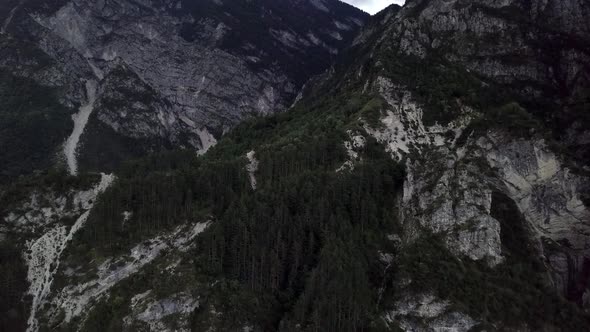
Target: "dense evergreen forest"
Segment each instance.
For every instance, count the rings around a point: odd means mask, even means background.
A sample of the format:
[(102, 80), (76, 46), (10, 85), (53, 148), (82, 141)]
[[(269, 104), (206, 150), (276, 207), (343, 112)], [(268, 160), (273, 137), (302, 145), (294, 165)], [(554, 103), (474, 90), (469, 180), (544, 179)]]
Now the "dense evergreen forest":
[[(444, 299), (450, 299), (460, 309), (487, 322), (503, 321), (507, 326), (518, 326), (524, 321), (532, 326), (566, 326), (572, 330), (583, 330), (588, 322), (576, 307), (555, 295), (546, 282), (544, 266), (536, 261), (521, 227), (524, 219), (506, 197), (496, 193), (492, 212), (503, 225), (502, 242), (509, 259), (493, 270), (484, 264), (458, 258), (446, 249), (440, 236), (426, 234), (410, 246), (402, 247), (395, 239), (403, 236), (398, 209), (404, 175), (403, 164), (393, 161), (380, 144), (369, 138), (352, 170), (336, 171), (348, 158), (342, 143), (349, 138), (346, 131), (360, 131), (363, 119), (379, 118), (385, 104), (380, 98), (360, 94), (354, 84), (336, 85), (329, 93), (321, 91), (293, 110), (265, 118), (256, 118), (240, 125), (205, 156), (200, 158), (187, 151), (165, 152), (124, 164), (119, 171), (116, 184), (101, 197), (87, 223), (68, 251), (68, 260), (81, 264), (125, 252), (133, 245), (189, 221), (212, 221), (211, 227), (199, 237), (196, 249), (182, 259), (182, 264), (190, 276), (182, 280), (198, 293), (204, 304), (193, 312), (192, 327), (195, 332), (212, 325), (222, 330), (238, 330), (246, 321), (267, 331), (377, 331), (385, 328), (378, 314), (388, 310), (402, 291), (404, 280), (411, 280), (414, 291), (431, 291)], [(162, 276), (155, 265), (114, 290), (114, 296), (95, 307), (84, 327), (91, 332), (106, 323), (113, 331), (123, 329), (122, 321), (132, 296), (146, 289), (176, 290), (174, 278)], [(524, 121), (515, 130), (531, 125), (527, 113), (517, 105), (508, 105), (502, 109), (490, 108), (489, 117), (500, 111), (509, 113)], [(249, 181), (246, 153), (253, 149), (260, 166), (256, 172), (257, 186), (254, 191)], [(382, 253), (392, 253), (397, 262), (390, 266)], [(211, 305), (223, 312), (217, 317), (207, 310)], [(124, 222), (122, 216), (127, 211), (133, 211), (132, 217)]]
[[(336, 98), (294, 111), (267, 118), (256, 119), (243, 124), (202, 159), (189, 152), (173, 152), (154, 155), (141, 160), (127, 163), (118, 171), (117, 183), (101, 197), (86, 226), (72, 245), (71, 259), (82, 262), (122, 252), (135, 243), (185, 222), (212, 220), (213, 224), (200, 238), (195, 254), (199, 272), (213, 279), (238, 280), (244, 292), (271, 299), (263, 320), (255, 322), (264, 326), (265, 330), (290, 329), (302, 324), (312, 330), (335, 331), (355, 331), (368, 329), (374, 324), (371, 318), (379, 308), (376, 290), (384, 281), (384, 263), (380, 261), (378, 250), (393, 246), (386, 236), (400, 232), (397, 207), (403, 176), (403, 167), (392, 160), (375, 140), (369, 140), (362, 152), (362, 161), (351, 171), (335, 172), (348, 158), (342, 143), (347, 137), (345, 129), (358, 127), (357, 103), (371, 103), (371, 98), (357, 99), (352, 106)], [(257, 186), (255, 191), (251, 186), (246, 168), (246, 154), (253, 148), (260, 166), (256, 173)], [(126, 211), (134, 211), (131, 219), (122, 223), (121, 215)], [(203, 319), (196, 315), (194, 322), (196, 328)], [(88, 253), (89, 257), (76, 257), (76, 253)]]
[(0, 147), (0, 163), (2, 167), (0, 171), (0, 184), (5, 183), (21, 175), (31, 174), (34, 170), (45, 170), (55, 163), (56, 147), (61, 145), (71, 130), (72, 125), (70, 119), (71, 110), (61, 105), (58, 100), (58, 93), (55, 89), (42, 86), (30, 79), (16, 77), (6, 71), (0, 70)]
[(1, 241), (0, 246), (0, 331), (5, 332), (15, 331), (25, 324), (25, 318), (28, 312), (28, 303), (24, 301), (23, 296), (28, 286), (26, 282), (26, 267), (20, 253), (20, 247), (11, 241)]

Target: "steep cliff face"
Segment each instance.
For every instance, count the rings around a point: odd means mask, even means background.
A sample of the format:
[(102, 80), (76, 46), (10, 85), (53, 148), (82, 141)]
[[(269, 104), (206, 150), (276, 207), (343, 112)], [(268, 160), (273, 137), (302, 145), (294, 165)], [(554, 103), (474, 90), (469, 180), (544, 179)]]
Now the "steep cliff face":
[(382, 47), (394, 49), (397, 54), (429, 61), (435, 59), (457, 65), (507, 89), (505, 93), (517, 99), (532, 113), (538, 116), (554, 131), (556, 136), (569, 146), (583, 160), (588, 160), (588, 118), (585, 111), (588, 105), (590, 38), (590, 30), (587, 18), (590, 11), (586, 2), (577, 0), (565, 1), (440, 1), (416, 0), (409, 1), (399, 14), (394, 24), (387, 24), (387, 32), (380, 37)]
[[(564, 164), (564, 157), (553, 153), (541, 135), (535, 135), (525, 138), (503, 129), (491, 129), (481, 132), (473, 132), (468, 125), (482, 115), (467, 106), (460, 111), (461, 116), (447, 125), (424, 126), (422, 108), (405, 88), (395, 87), (387, 79), (380, 77), (373, 87), (388, 101), (379, 125), (375, 127), (366, 125), (367, 134), (382, 142), (392, 158), (405, 161), (407, 174), (400, 203), (405, 243), (409, 246), (420, 238), (433, 234), (440, 235), (447, 249), (455, 255), (483, 262), (492, 268), (509, 265), (514, 258), (533, 261), (539, 258), (547, 268), (546, 277), (550, 280), (553, 290), (583, 307), (588, 307), (588, 266), (590, 235), (590, 210), (582, 200), (590, 180)], [(456, 313), (454, 319), (448, 318), (449, 312), (441, 308), (448, 306), (430, 294), (418, 294), (400, 300), (393, 312), (388, 314), (388, 319), (395, 317), (411, 330), (434, 329), (451, 323), (458, 331), (467, 331), (473, 326), (471, 317)], [(521, 249), (514, 248), (511, 232), (521, 232), (519, 240), (528, 256), (519, 257)], [(427, 325), (407, 319), (407, 315), (421, 317), (430, 321)], [(432, 304), (436, 307), (435, 313), (428, 309)], [(509, 204), (512, 208), (508, 211), (502, 204)], [(425, 296), (430, 300), (421, 300)]]
[[(528, 259), (539, 257), (547, 269), (546, 275), (558, 293), (583, 307), (588, 307), (588, 277), (590, 214), (586, 197), (589, 183), (587, 150), (589, 63), (588, 5), (580, 1), (411, 1), (398, 12), (385, 13), (360, 34), (355, 43), (358, 47), (370, 50), (367, 60), (358, 70), (380, 75), (366, 80), (365, 89), (379, 94), (386, 103), (378, 122), (365, 126), (367, 134), (384, 143), (394, 159), (405, 161), (407, 174), (401, 203), (405, 237), (409, 244), (428, 234), (440, 234), (447, 249), (460, 257), (465, 256), (501, 270), (522, 252), (528, 252)], [(426, 294), (417, 294), (414, 298), (400, 302), (394, 312), (411, 330), (436, 329), (446, 310), (436, 315), (429, 311), (412, 313), (431, 323), (407, 323), (407, 309), (441, 305)], [(510, 237), (513, 227), (519, 228), (523, 248), (515, 248)], [(471, 317), (456, 322), (458, 330), (469, 330)]]
[[(3, 67), (18, 76), (34, 77), (40, 84), (61, 88), (66, 105), (88, 104), (90, 96), (86, 93), (85, 81), (95, 81), (97, 86), (95, 98), (99, 101), (88, 116), (94, 131), (82, 134), (80, 142), (88, 145), (89, 149), (80, 149), (81, 167), (99, 170), (121, 160), (164, 147), (183, 147), (205, 151), (220, 136), (243, 119), (256, 114), (263, 115), (284, 110), (291, 105), (299, 90), (308, 79), (326, 69), (364, 23), (366, 14), (338, 1), (253, 1), (230, 3), (211, 1), (83, 1), (20, 1), (4, 5), (0, 14), (3, 23), (2, 36), (4, 43), (11, 43), (4, 50)], [(109, 137), (111, 148), (103, 152), (96, 143), (97, 137)], [(29, 48), (43, 56), (27, 53), (29, 61), (23, 61), (22, 56)]]

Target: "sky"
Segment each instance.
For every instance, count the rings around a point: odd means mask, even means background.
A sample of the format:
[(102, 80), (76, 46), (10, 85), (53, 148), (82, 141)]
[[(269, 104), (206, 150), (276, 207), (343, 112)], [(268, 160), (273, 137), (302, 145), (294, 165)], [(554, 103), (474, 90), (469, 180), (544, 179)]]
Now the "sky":
[(400, 5), (404, 5), (405, 0), (341, 0), (361, 9), (371, 14), (372, 15), (383, 9), (391, 4), (395, 3)]

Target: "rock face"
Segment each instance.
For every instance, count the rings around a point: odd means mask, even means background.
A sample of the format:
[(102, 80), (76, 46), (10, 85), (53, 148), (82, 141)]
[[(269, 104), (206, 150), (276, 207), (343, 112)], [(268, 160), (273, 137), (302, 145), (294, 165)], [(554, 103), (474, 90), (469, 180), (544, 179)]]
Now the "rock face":
[[(190, 315), (199, 304), (190, 294), (176, 294), (171, 297), (157, 301), (152, 302), (148, 302), (149, 299), (148, 294), (143, 293), (133, 298), (133, 316), (129, 316), (124, 319), (126, 326), (148, 326), (149, 331), (190, 331), (187, 323)], [(172, 316), (176, 321), (173, 329), (164, 323), (164, 319), (170, 319)]]
[(395, 85), (384, 77), (379, 77), (375, 84), (375, 89), (387, 102), (386, 112), (387, 116), (381, 119), (382, 126), (376, 129), (366, 126), (367, 133), (386, 145), (386, 150), (397, 160), (406, 160), (407, 174), (402, 201), (404, 222), (407, 226), (409, 238), (419, 236), (423, 227), (435, 233), (445, 233), (449, 248), (459, 254), (464, 254), (475, 260), (488, 259), (493, 266), (502, 261), (500, 234), (500, 225), (490, 214), (492, 190), (481, 185), (491, 181), (484, 176), (487, 169), (472, 161), (480, 156), (468, 154), (465, 148), (457, 147), (456, 142), (475, 113), (468, 107), (461, 110), (462, 115), (446, 126), (437, 125), (425, 126), (423, 122), (423, 111), (420, 105), (412, 98), (412, 94), (404, 88)]
[(389, 322), (398, 322), (401, 329), (405, 331), (468, 331), (477, 324), (469, 315), (450, 310), (450, 303), (447, 301), (441, 301), (431, 294), (409, 294), (397, 302), (395, 310), (387, 314), (385, 320)]
[[(179, 228), (168, 234), (164, 234), (136, 246), (127, 254), (108, 259), (98, 267), (95, 275), (91, 274), (94, 278), (83, 282), (84, 278), (82, 273), (92, 271), (88, 266), (78, 266), (75, 273), (71, 270), (62, 277), (69, 281), (63, 289), (55, 289), (51, 298), (44, 299), (48, 305), (44, 313), (33, 313), (31, 317), (37, 319), (33, 314), (41, 316), (52, 324), (63, 323), (67, 324), (73, 320), (85, 316), (87, 310), (109, 294), (110, 290), (126, 279), (138, 273), (142, 268), (156, 260), (166, 252), (179, 253), (188, 251), (192, 246), (196, 237), (210, 225), (206, 222), (187, 225)], [(195, 309), (198, 302), (184, 295), (184, 300), (173, 300), (163, 299), (173, 308), (162, 308), (163, 312), (159, 312), (158, 303), (151, 304), (147, 311), (139, 315), (136, 319), (143, 321), (151, 325), (166, 316), (183, 311)], [(190, 308), (175, 309), (174, 305), (185, 306)], [(35, 326), (28, 325), (30, 329), (34, 330)]]
[[(99, 183), (92, 189), (85, 191), (70, 192), (63, 196), (55, 197), (55, 193), (51, 192), (42, 194), (38, 193), (33, 193), (30, 200), (16, 210), (24, 213), (13, 212), (4, 219), (4, 232), (12, 232), (14, 237), (27, 239), (25, 260), (27, 261), (28, 268), (27, 279), (30, 284), (28, 294), (32, 298), (29, 318), (27, 323), (29, 331), (35, 331), (39, 328), (38, 319), (38, 313), (47, 302), (62, 256), (78, 230), (83, 227), (98, 196), (108, 188), (114, 180), (114, 176), (103, 174)], [(66, 225), (67, 218), (73, 218), (78, 217), (72, 225)]]
[[(80, 140), (80, 167), (97, 169), (113, 167), (113, 161), (124, 159), (162, 148), (183, 147), (204, 151), (230, 128), (246, 117), (283, 111), (292, 103), (299, 90), (308, 79), (326, 69), (364, 23), (367, 14), (336, 0), (292, 1), (279, 2), (266, 0), (242, 2), (164, 0), (142, 1), (16, 1), (0, 7), (0, 19), (3, 23), (1, 38), (4, 42), (13, 41), (5, 50), (1, 66), (19, 76), (32, 77), (42, 84), (61, 88), (64, 103), (70, 105), (88, 104), (84, 81), (97, 81), (96, 105), (88, 126)], [(109, 141), (107, 151), (99, 142), (105, 139)], [(26, 49), (33, 49), (37, 54), (28, 53), (22, 57)], [(67, 164), (72, 164), (71, 152)]]
[(589, 281), (587, 273), (589, 267), (590, 249), (590, 211), (580, 199), (589, 178), (579, 176), (563, 165), (557, 156), (550, 151), (543, 140), (529, 141), (525, 140), (513, 141), (496, 133), (481, 139), (478, 143), (484, 150), (483, 152), (491, 167), (496, 170), (505, 187), (505, 192), (516, 204), (528, 223), (533, 237), (541, 243), (541, 250), (551, 269), (556, 289), (579, 304), (584, 302), (583, 296)]
[(581, 115), (587, 106), (587, 91), (590, 86), (589, 48), (590, 26), (587, 19), (590, 14), (590, 9), (584, 1), (578, 0), (491, 1), (487, 0), (470, 1), (456, 0), (448, 1), (414, 0), (408, 2), (398, 14), (386, 24), (386, 32), (380, 37), (382, 44), (395, 50), (398, 55), (413, 57), (428, 61), (439, 56), (447, 63), (454, 64), (485, 77), (488, 84), (492, 82), (510, 90), (514, 94), (518, 95), (522, 103), (527, 105), (531, 112), (548, 121), (559, 137), (575, 151), (581, 161), (588, 159), (588, 119)]
[[(562, 80), (570, 88), (581, 88), (580, 84), (588, 84), (585, 59), (587, 55), (584, 45), (590, 35), (590, 26), (586, 20), (590, 9), (580, 0), (553, 1), (491, 1), (487, 0), (471, 1), (454, 0), (446, 1), (414, 0), (409, 2), (400, 13), (403, 18), (402, 24), (391, 26), (392, 32), (400, 36), (400, 51), (406, 54), (425, 57), (438, 50), (447, 60), (461, 64), (486, 76), (509, 84), (519, 82), (523, 83), (522, 91), (540, 91), (534, 87), (533, 82), (548, 86)], [(541, 45), (541, 42), (558, 42), (559, 36), (561, 40), (554, 52), (558, 54), (546, 54), (549, 45)], [(523, 30), (523, 24), (530, 24), (529, 28)], [(570, 41), (564, 41), (563, 37), (575, 39)], [(555, 55), (554, 59), (547, 59)]]
[[(379, 21), (372, 22), (355, 41), (357, 47), (370, 49), (371, 53), (367, 62), (382, 70), (384, 76), (366, 82), (365, 89), (377, 93), (387, 102), (378, 125), (365, 125), (366, 133), (384, 144), (394, 159), (405, 161), (407, 174), (401, 206), (407, 241), (411, 242), (425, 232), (443, 235), (448, 249), (457, 255), (485, 261), (492, 267), (505, 259), (501, 222), (494, 213), (496, 196), (509, 197), (523, 216), (528, 237), (549, 270), (555, 289), (564, 296), (582, 305), (587, 302), (590, 249), (590, 209), (583, 201), (589, 181), (587, 173), (587, 125), (581, 112), (588, 111), (573, 105), (585, 105), (590, 81), (588, 6), (580, 1), (410, 1), (400, 10), (382, 14)], [(473, 84), (505, 90), (534, 116), (544, 122), (557, 144), (576, 153), (574, 157), (558, 153), (546, 143), (545, 136), (530, 132), (523, 136), (507, 129), (513, 124), (508, 120), (503, 126), (487, 122), (484, 131), (473, 131), (473, 124), (485, 113), (488, 101), (469, 102), (470, 98), (461, 91), (459, 78), (448, 78), (448, 84), (457, 84), (449, 94), (434, 95), (431, 88), (419, 87), (439, 79), (422, 74), (419, 69), (405, 70), (403, 66), (420, 66), (426, 63), (434, 64), (452, 76), (456, 68), (468, 76), (477, 75)], [(433, 107), (432, 98), (444, 98), (453, 101), (438, 109)], [(430, 96), (429, 100), (421, 97), (425, 93)], [(457, 330), (469, 330), (467, 325)], [(429, 330), (422, 327), (409, 330)]]
[[(406, 88), (395, 85), (384, 77), (378, 77), (372, 88), (387, 101), (379, 126), (365, 125), (366, 134), (383, 143), (393, 159), (406, 162), (406, 173), (403, 194), (400, 200), (400, 212), (405, 235), (402, 242), (408, 245), (426, 234), (436, 234), (442, 236), (448, 249), (457, 256), (483, 262), (493, 268), (506, 260), (505, 247), (511, 247), (504, 235), (510, 226), (505, 223), (522, 223), (530, 246), (547, 267), (550, 279), (556, 292), (582, 306), (587, 306), (588, 278), (588, 264), (590, 256), (590, 209), (581, 200), (590, 179), (565, 166), (562, 158), (551, 151), (541, 136), (519, 138), (504, 130), (492, 130), (477, 134), (469, 130), (468, 124), (480, 115), (468, 106), (459, 111), (460, 116), (445, 126), (438, 125), (428, 126), (422, 122), (423, 110)], [(440, 330), (467, 331), (479, 323), (463, 313), (446, 310), (450, 303), (422, 294), (406, 294), (384, 318), (388, 322), (396, 322), (406, 331), (436, 331)], [(512, 216), (508, 219), (497, 213), (499, 196), (514, 202), (515, 214), (522, 215), (522, 220)], [(354, 168), (354, 158), (349, 166)]]

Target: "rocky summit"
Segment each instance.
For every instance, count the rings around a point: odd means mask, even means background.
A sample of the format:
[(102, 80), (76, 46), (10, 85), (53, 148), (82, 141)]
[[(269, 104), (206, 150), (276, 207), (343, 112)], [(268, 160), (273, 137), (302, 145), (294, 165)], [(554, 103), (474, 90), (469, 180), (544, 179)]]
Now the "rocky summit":
[(391, 5), (372, 17), (338, 0), (98, 0), (7, 0), (0, 4), (0, 209), (0, 331), (588, 331), (590, 327), (590, 5), (585, 0), (407, 0), (404, 6)]

